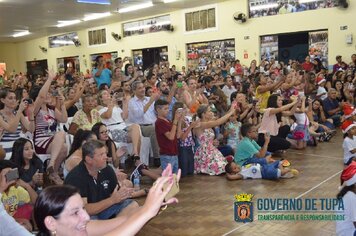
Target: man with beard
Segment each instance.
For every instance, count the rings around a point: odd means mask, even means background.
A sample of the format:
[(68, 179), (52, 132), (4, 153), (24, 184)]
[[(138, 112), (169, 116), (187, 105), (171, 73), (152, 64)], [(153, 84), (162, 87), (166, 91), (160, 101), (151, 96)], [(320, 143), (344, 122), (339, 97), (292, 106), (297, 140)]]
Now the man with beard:
[(168, 117), (167, 115), (168, 120), (172, 121), (172, 111), (173, 107), (176, 102), (177, 101), (175, 97), (174, 97), (177, 86), (177, 83), (183, 83), (181, 82), (173, 82), (172, 88), (171, 91), (167, 83), (167, 82), (162, 81), (157, 84), (157, 87), (160, 91), (162, 95), (161, 95), (160, 99), (167, 101), (169, 104), (169, 110)]

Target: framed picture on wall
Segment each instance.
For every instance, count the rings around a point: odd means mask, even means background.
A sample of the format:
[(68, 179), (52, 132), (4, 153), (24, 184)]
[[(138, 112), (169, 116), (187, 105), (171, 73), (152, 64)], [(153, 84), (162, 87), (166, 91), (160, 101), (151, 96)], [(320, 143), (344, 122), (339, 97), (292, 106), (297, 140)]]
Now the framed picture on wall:
[(73, 33), (69, 33), (61, 35), (54, 36), (48, 37), (49, 43), (49, 47), (52, 48), (60, 47), (65, 46), (74, 45), (74, 41), (77, 40), (78, 40), (78, 36), (77, 32), (71, 32)]
[(309, 55), (313, 58), (319, 58), (325, 68), (328, 68), (328, 30), (323, 30), (325, 31), (321, 31), (309, 32)]
[(329, 1), (321, 0), (283, 0), (285, 1), (277, 0), (248, 0), (249, 10), (249, 17), (254, 18), (268, 16), (279, 15), (292, 13), (296, 13), (311, 10), (315, 10), (335, 7), (339, 6), (339, 0), (327, 0)]
[(187, 44), (187, 59), (189, 67), (197, 68), (201, 67), (202, 68), (206, 66), (210, 62), (214, 62), (221, 59), (227, 61), (231, 61), (235, 60), (235, 39), (227, 39), (225, 40), (220, 40), (204, 42), (194, 43)]

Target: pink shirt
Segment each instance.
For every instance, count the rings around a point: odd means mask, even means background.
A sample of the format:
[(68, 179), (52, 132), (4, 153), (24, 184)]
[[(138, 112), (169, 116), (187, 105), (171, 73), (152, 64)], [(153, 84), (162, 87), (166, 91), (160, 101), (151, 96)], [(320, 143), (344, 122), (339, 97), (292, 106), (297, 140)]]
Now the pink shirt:
[(268, 108), (264, 110), (264, 113), (262, 119), (261, 125), (258, 131), (258, 133), (265, 133), (269, 132), (271, 136), (276, 136), (278, 133), (279, 129), (279, 125), (277, 121), (277, 118), (275, 114), (270, 114), (271, 109), (274, 109), (272, 108)]

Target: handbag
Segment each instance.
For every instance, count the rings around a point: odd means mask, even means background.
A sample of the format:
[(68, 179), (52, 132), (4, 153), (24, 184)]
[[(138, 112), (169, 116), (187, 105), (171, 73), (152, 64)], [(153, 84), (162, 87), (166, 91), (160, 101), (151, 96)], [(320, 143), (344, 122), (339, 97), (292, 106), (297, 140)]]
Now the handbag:
[(305, 121), (304, 128), (303, 130), (295, 130), (292, 135), (293, 135), (293, 139), (297, 140), (301, 140), (304, 139), (305, 135), (304, 131), (306, 127), (307, 121), (307, 117), (305, 117)]

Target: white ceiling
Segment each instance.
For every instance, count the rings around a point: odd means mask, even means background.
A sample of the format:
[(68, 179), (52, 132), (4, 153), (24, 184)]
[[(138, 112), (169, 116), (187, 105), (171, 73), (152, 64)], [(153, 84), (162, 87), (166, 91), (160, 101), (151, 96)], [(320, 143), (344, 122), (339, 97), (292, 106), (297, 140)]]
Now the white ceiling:
[[(128, 13), (122, 14), (114, 13), (117, 9), (149, 1), (147, 0), (111, 0), (111, 5), (103, 5), (79, 3), (75, 0), (0, 0), (0, 42), (19, 42), (48, 35), (58, 34), (70, 31), (74, 31), (106, 24), (125, 21), (132, 19), (171, 12), (180, 9), (191, 8), (214, 3), (226, 1), (227, 0), (181, 0), (172, 3), (164, 4), (162, 0), (153, 0), (154, 6), (149, 8)], [(61, 28), (56, 27), (57, 21), (66, 20), (82, 19), (85, 14), (109, 12), (113, 12), (112, 16), (96, 20), (86, 22), (82, 22), (78, 24)], [(29, 30), (32, 35), (16, 38), (12, 37), (16, 30)]]

